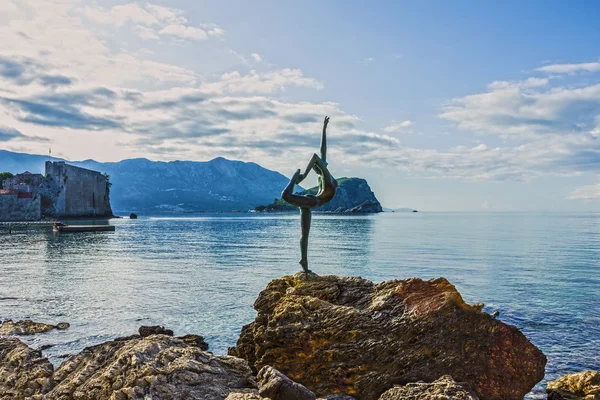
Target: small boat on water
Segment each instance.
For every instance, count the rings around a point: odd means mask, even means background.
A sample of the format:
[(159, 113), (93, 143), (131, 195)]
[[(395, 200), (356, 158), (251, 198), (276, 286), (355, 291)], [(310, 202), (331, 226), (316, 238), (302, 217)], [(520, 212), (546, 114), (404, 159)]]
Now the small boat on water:
[(56, 232), (66, 233), (85, 232), (102, 232), (115, 231), (115, 225), (66, 225), (58, 223), (53, 225), (53, 230)]

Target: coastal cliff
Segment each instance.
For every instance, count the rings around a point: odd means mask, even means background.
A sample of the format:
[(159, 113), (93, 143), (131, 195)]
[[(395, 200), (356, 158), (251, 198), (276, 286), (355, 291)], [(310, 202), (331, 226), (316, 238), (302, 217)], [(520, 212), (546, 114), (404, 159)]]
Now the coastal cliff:
[[(321, 212), (346, 213), (378, 213), (384, 210), (365, 179), (353, 177), (354, 178), (341, 178), (337, 179), (339, 185), (337, 189), (336, 194), (332, 201), (320, 207), (314, 209), (314, 211)], [(264, 206), (256, 207), (256, 211), (279, 212), (297, 211), (297, 207), (291, 205), (281, 199), (277, 199), (274, 203)], [(318, 191), (318, 187), (314, 187), (297, 193), (301, 195), (316, 195)]]

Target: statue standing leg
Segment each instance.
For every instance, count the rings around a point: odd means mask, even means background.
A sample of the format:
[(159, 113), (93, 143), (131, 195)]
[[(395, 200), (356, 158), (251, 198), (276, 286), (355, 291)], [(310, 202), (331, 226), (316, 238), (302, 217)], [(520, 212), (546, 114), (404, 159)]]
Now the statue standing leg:
[(302, 207), (300, 208), (301, 220), (301, 237), (300, 241), (301, 253), (301, 258), (300, 263), (305, 273), (309, 273), (311, 272), (308, 268), (307, 252), (308, 246), (308, 241), (311, 222), (311, 208)]

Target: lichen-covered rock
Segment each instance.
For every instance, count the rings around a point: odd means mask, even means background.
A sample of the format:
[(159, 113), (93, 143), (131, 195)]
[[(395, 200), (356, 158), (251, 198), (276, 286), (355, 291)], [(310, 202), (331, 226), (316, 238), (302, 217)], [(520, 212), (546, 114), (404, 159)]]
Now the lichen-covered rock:
[(80, 400), (105, 399), (121, 400), (128, 399), (164, 399), (223, 400), (232, 392), (243, 392), (256, 387), (252, 373), (246, 361), (231, 356), (215, 356), (187, 343), (180, 339), (164, 335), (152, 335), (145, 338), (135, 336), (107, 342), (86, 349), (66, 361), (58, 368), (53, 377), (54, 388), (45, 395), (44, 399), (76, 399)]
[(283, 374), (271, 366), (264, 366), (259, 372), (257, 376), (259, 390), (259, 394), (272, 400), (316, 400), (316, 395), (304, 386), (293, 381)]
[(257, 376), (259, 391), (252, 390), (245, 393), (230, 393), (225, 400), (355, 400), (353, 397), (342, 394), (336, 394), (324, 396), (317, 399), (314, 393), (304, 386), (293, 381), (277, 370), (269, 366), (265, 366), (259, 372)]
[(250, 393), (244, 393), (234, 392), (236, 393), (231, 393), (227, 396), (225, 400), (265, 400), (264, 398), (257, 393), (254, 392)]
[(28, 320), (22, 320), (15, 322), (11, 320), (5, 320), (0, 326), (0, 335), (29, 335), (47, 332), (54, 329), (66, 329), (70, 326), (67, 322), (62, 322), (55, 326), (50, 324), (41, 323)]
[(318, 394), (344, 393), (362, 400), (374, 400), (394, 385), (422, 381), (431, 382), (444, 375), (450, 375), (460, 382), (465, 382), (483, 399), (522, 399), (543, 376), (546, 358), (517, 328), (503, 323), (465, 303), (454, 286), (442, 278), (426, 281), (419, 279), (395, 280), (375, 284), (365, 279), (331, 276), (320, 277), (301, 273), (274, 280), (260, 294), (254, 305), (258, 313), (255, 321), (243, 328), (236, 347), (230, 349), (229, 354), (247, 359), (256, 371), (268, 364)]
[(383, 393), (379, 400), (478, 400), (477, 395), (469, 388), (466, 385), (455, 382), (453, 378), (449, 376), (444, 376), (431, 383), (425, 383), (421, 382), (415, 383), (410, 383), (404, 386), (399, 387), (395, 387)]
[(18, 400), (29, 398), (34, 395), (42, 393), (50, 388), (51, 384), (51, 378), (53, 371), (53, 366), (47, 359), (42, 357), (41, 351), (31, 349), (19, 340), (15, 338), (0, 338), (0, 400)]
[(548, 400), (578, 400), (582, 399), (589, 400), (600, 400), (600, 372), (589, 370), (582, 372), (570, 374), (548, 383), (547, 388)]

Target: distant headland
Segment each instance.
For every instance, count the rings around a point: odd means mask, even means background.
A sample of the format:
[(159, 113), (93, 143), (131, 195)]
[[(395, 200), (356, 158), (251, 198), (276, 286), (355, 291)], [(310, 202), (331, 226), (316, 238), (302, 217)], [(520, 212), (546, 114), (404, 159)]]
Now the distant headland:
[[(384, 210), (365, 179), (353, 177), (351, 178), (341, 178), (337, 179), (339, 184), (336, 195), (331, 202), (314, 210), (318, 212), (347, 213), (378, 213)], [(296, 211), (297, 207), (289, 204), (282, 199), (276, 199), (273, 203), (256, 207), (255, 211), (262, 212), (285, 212)], [(314, 187), (298, 193), (301, 195), (313, 195), (317, 193), (318, 187)]]

